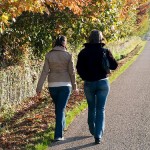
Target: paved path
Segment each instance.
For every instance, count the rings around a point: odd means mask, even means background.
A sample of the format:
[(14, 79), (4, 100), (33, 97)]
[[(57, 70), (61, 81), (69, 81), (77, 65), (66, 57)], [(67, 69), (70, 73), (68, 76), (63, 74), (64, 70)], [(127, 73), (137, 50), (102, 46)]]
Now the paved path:
[(62, 142), (53, 143), (49, 149), (50, 150), (110, 150), (150, 150), (150, 40), (146, 45), (145, 49), (135, 62), (135, 63), (130, 66), (122, 75), (118, 77), (116, 81), (111, 84), (111, 89), (106, 108), (106, 125), (104, 135), (101, 144), (95, 145), (94, 142), (94, 138), (90, 134), (88, 130), (87, 123), (87, 111), (84, 111), (81, 115), (76, 118), (69, 128), (65, 135), (66, 140)]

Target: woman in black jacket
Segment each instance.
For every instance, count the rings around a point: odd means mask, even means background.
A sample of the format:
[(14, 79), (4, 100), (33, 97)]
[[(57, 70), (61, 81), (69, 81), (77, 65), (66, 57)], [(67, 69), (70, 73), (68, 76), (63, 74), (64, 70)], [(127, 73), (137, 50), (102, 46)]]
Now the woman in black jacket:
[(118, 64), (116, 60), (114, 58), (112, 54), (108, 49), (104, 49), (103, 46), (106, 44), (102, 43), (103, 37), (103, 36), (101, 32), (97, 30), (93, 30), (90, 35), (89, 39), (89, 43), (84, 44), (85, 48), (79, 53), (76, 67), (77, 71), (80, 76), (84, 81), (84, 90), (88, 105), (88, 122), (90, 133), (94, 136), (96, 145), (97, 144), (99, 144), (101, 140), (102, 136), (104, 132), (105, 120), (105, 107), (110, 88), (110, 87), (107, 75), (108, 75), (107, 71), (104, 69), (102, 61), (103, 54), (105, 51), (109, 62), (109, 68), (110, 70), (114, 70), (117, 68)]

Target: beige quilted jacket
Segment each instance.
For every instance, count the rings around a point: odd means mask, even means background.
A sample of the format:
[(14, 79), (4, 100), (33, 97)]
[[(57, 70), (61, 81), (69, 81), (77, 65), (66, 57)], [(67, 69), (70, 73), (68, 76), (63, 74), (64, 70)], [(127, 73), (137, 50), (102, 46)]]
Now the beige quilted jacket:
[(73, 90), (76, 90), (77, 88), (75, 80), (75, 71), (72, 59), (72, 55), (68, 52), (66, 50), (64, 47), (56, 46), (51, 51), (46, 54), (45, 59), (45, 60), (42, 72), (38, 82), (36, 90), (37, 92), (41, 92), (43, 84), (46, 79), (47, 75), (48, 77), (48, 83), (53, 82), (71, 82)]

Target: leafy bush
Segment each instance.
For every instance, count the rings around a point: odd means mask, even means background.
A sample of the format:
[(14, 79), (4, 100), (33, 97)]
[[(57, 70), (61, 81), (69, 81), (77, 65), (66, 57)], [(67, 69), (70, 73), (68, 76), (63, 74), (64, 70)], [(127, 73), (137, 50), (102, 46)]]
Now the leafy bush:
[[(54, 41), (59, 33), (67, 36), (69, 44), (73, 47), (73, 51), (76, 52), (77, 47), (87, 40), (87, 36), (88, 37), (91, 30), (96, 29), (103, 31), (105, 37), (107, 41), (111, 41), (119, 39), (136, 33), (135, 28), (137, 26), (137, 21), (140, 17), (138, 16), (147, 14), (147, 11), (145, 11), (145, 6), (141, 7), (138, 11), (144, 8), (144, 14), (137, 13), (138, 4), (131, 2), (122, 0), (118, 2), (109, 0), (100, 2), (99, 0), (95, 0), (90, 2), (90, 7), (82, 6), (82, 13), (74, 13), (66, 7), (66, 8), (62, 10), (56, 5), (52, 6), (51, 4), (45, 6), (48, 10), (49, 14), (44, 12), (45, 13), (38, 12), (33, 10), (32, 12), (24, 11), (19, 16), (12, 20), (9, 20), (9, 25), (0, 36), (0, 57), (2, 61), (0, 65), (4, 67), (11, 65), (24, 63), (27, 58), (33, 59), (34, 58), (43, 58), (46, 52), (52, 48)], [(150, 6), (146, 4), (146, 10)], [(6, 19), (7, 17), (2, 16)], [(141, 1), (142, 3), (146, 1)]]

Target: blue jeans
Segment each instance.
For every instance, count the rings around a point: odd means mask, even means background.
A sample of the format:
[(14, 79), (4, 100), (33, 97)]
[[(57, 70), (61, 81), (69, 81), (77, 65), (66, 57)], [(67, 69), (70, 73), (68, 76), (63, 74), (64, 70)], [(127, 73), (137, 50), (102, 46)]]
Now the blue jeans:
[(105, 125), (105, 107), (110, 88), (108, 79), (104, 79), (102, 80), (91, 82), (85, 81), (84, 86), (84, 90), (88, 105), (88, 122), (90, 133), (96, 138), (97, 138), (101, 139), (104, 131)]
[(49, 91), (55, 105), (55, 114), (56, 118), (55, 129), (55, 133), (54, 138), (59, 138), (63, 137), (63, 133), (66, 123), (65, 114), (65, 110), (68, 100), (70, 96), (71, 91), (71, 87), (67, 86), (62, 86), (58, 87), (49, 87)]

